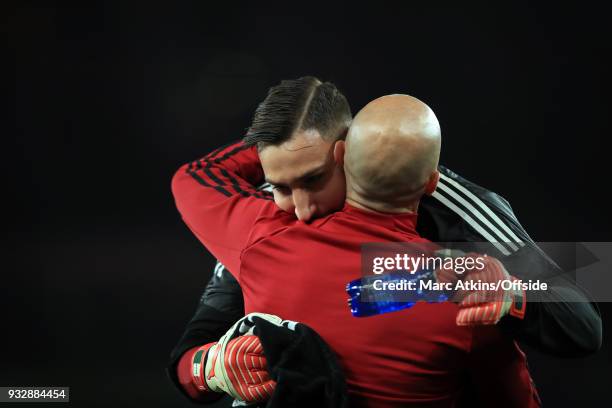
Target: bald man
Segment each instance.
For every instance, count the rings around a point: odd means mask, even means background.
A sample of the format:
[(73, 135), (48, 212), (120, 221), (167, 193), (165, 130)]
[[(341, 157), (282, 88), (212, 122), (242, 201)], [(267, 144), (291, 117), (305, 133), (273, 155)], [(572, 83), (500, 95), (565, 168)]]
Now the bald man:
[(432, 110), (426, 105), (417, 99), (407, 95), (389, 95), (375, 100), (366, 106), (355, 118), (346, 141), (347, 146), (344, 166), (347, 183), (347, 201), (360, 208), (368, 208), (384, 212), (417, 212), (419, 200), (424, 193), (431, 194), (435, 189), (439, 177), (438, 166), (440, 151), (440, 126)]
[[(217, 160), (212, 156), (205, 157), (197, 167), (188, 165), (177, 171), (172, 186), (177, 206), (186, 223), (203, 244), (234, 274), (243, 289), (246, 311), (276, 314), (285, 319), (303, 322), (316, 330), (338, 355), (346, 376), (352, 406), (387, 407), (454, 407), (467, 381), (473, 382), (486, 406), (538, 407), (536, 392), (532, 386), (524, 357), (513, 340), (503, 337), (496, 326), (464, 327), (456, 325), (457, 306), (451, 303), (435, 304), (419, 303), (412, 308), (362, 319), (353, 317), (346, 303), (346, 283), (361, 277), (361, 244), (368, 242), (428, 242), (416, 232), (417, 209), (421, 195), (433, 193), (438, 177), (437, 165), (440, 148), (440, 131), (435, 115), (425, 104), (408, 95), (392, 95), (372, 101), (356, 116), (346, 141), (338, 141), (329, 153), (335, 162), (344, 166), (346, 177), (346, 202), (342, 210), (307, 224), (282, 211), (256, 189), (263, 177), (256, 149), (240, 143), (227, 148), (234, 152), (231, 160)], [(289, 149), (310, 148), (292, 139), (283, 147)], [(197, 388), (203, 394), (211, 391), (201, 381)], [(207, 379), (215, 373), (198, 373), (194, 377)], [(203, 370), (208, 365), (199, 360), (197, 370)], [(406, 185), (407, 174), (415, 179)]]

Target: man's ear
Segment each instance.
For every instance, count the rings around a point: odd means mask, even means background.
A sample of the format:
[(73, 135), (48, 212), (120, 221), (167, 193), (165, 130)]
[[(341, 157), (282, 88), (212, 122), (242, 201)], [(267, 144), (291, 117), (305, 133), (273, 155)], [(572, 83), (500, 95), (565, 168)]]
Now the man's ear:
[(436, 170), (430, 175), (429, 179), (426, 184), (424, 193), (427, 195), (431, 195), (435, 192), (439, 179), (440, 174), (438, 170)]
[(343, 140), (337, 140), (334, 145), (333, 156), (335, 161), (339, 166), (343, 167), (344, 163), (345, 145), (345, 141)]

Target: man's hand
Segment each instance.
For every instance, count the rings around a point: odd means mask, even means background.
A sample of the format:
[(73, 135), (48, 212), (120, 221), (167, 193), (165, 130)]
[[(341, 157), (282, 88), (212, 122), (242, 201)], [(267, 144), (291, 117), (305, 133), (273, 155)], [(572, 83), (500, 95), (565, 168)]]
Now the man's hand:
[[(487, 255), (484, 259), (484, 266), (481, 270), (475, 269), (467, 271), (462, 275), (458, 275), (454, 271), (447, 269), (441, 269), (435, 272), (436, 280), (440, 282), (450, 282), (454, 284), (460, 280), (467, 285), (476, 283), (487, 285), (499, 285), (497, 289), (487, 290), (458, 290), (455, 295), (454, 300), (459, 301), (459, 310), (456, 320), (458, 326), (492, 325), (498, 323), (501, 318), (508, 314), (523, 319), (525, 310), (525, 295), (523, 291), (504, 290), (501, 286), (501, 281), (513, 281), (518, 280), (509, 274), (501, 262), (493, 257)], [(468, 254), (464, 257), (480, 257), (476, 254)]]
[(276, 382), (271, 379), (268, 371), (266, 358), (259, 338), (252, 334), (252, 317), (260, 317), (280, 326), (282, 319), (277, 316), (259, 313), (252, 313), (237, 321), (217, 342), (207, 344), (199, 348), (193, 356), (192, 366), (192, 379), (200, 391), (212, 391), (220, 393), (224, 392), (236, 399), (248, 403), (266, 401), (273, 394)]
[(254, 335), (243, 335), (229, 341), (225, 347), (220, 343), (215, 343), (210, 347), (202, 375), (207, 387), (213, 391), (220, 392), (226, 392), (234, 398), (248, 403), (268, 400), (273, 393), (276, 383), (271, 379), (267, 370), (267, 364), (263, 349), (258, 337)]

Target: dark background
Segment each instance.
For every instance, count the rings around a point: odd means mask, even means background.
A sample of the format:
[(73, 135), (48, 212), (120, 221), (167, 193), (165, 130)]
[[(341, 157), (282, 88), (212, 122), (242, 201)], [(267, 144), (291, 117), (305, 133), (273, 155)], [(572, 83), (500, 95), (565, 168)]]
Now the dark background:
[[(170, 178), (178, 166), (242, 135), (266, 89), (284, 79), (310, 74), (335, 82), (348, 98), (355, 113), (373, 98), (389, 93), (409, 93), (427, 102), (435, 111), (443, 127), (442, 163), (464, 176), (505, 196), (532, 237), (540, 241), (609, 241), (605, 142), (610, 134), (609, 66), (603, 62), (610, 52), (606, 14), (585, 4), (561, 9), (510, 2), (485, 8), (461, 4), (451, 8), (385, 2), (374, 6), (301, 3), (301, 9), (290, 10), (285, 2), (263, 7), (253, 2), (232, 9), (207, 2), (154, 4), (125, 2), (83, 6), (19, 2), (2, 10), (1, 20), (6, 56), (15, 61), (15, 72), (6, 62), (9, 97), (15, 84), (15, 125), (3, 125), (4, 218), (2, 284), (3, 344), (0, 350), (0, 385), (70, 385), (72, 406), (190, 406), (165, 378), (164, 365), (208, 278), (214, 261), (180, 221), (169, 190)], [(605, 345), (597, 355), (577, 360), (556, 359), (527, 350), (532, 372), (546, 406), (597, 406), (612, 402), (608, 389), (612, 345), (608, 338), (612, 307), (603, 303)]]

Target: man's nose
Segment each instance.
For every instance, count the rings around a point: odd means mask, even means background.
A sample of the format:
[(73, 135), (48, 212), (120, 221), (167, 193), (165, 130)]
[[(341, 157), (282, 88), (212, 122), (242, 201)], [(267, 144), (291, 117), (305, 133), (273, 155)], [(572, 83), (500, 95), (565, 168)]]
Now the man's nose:
[(314, 215), (316, 210), (316, 207), (312, 200), (311, 195), (307, 192), (301, 189), (297, 189), (293, 191), (293, 199), (295, 207), (295, 213), (298, 220), (306, 222), (310, 221)]

